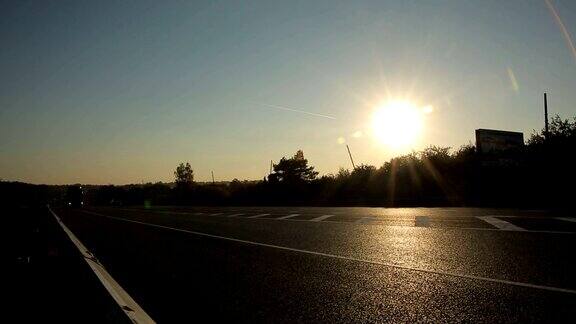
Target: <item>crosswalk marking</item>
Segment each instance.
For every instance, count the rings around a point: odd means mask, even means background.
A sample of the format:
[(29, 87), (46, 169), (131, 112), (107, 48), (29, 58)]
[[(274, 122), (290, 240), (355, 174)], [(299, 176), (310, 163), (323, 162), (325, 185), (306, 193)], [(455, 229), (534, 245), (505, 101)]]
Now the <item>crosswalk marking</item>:
[(291, 214), (284, 216), (276, 218), (276, 219), (280, 220), (292, 218), (301, 215), (299, 214)]
[(268, 216), (271, 214), (265, 213), (263, 214), (259, 214), (247, 217), (248, 218), (258, 218), (266, 216)]
[(227, 217), (236, 217), (244, 215), (243, 213), (239, 213), (237, 214), (232, 214)]
[(497, 218), (493, 216), (477, 216), (477, 218), (482, 220), (497, 228), (502, 230), (513, 231), (524, 231), (526, 230), (522, 228), (511, 223)]
[(311, 221), (315, 222), (319, 222), (327, 219), (334, 216), (335, 215), (323, 215), (318, 217), (317, 217), (310, 220)]

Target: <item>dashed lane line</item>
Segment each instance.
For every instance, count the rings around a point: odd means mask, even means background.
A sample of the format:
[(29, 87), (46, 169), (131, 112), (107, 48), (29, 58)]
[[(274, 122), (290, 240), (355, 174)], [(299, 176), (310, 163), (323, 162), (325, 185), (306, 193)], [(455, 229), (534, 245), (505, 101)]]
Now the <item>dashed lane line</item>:
[(241, 216), (246, 214), (243, 213), (239, 213), (235, 214), (232, 214), (227, 216), (227, 217), (232, 218), (232, 217), (236, 217)]
[(355, 221), (354, 223), (359, 224), (368, 224), (376, 220), (376, 218), (372, 216), (364, 216)]
[(276, 245), (246, 240), (183, 229), (132, 220), (110, 216), (98, 213), (86, 211), (81, 212), (120, 221), (127, 222), (168, 230), (186, 233), (211, 238), (224, 240), (251, 245), (259, 246), (281, 250), (289, 251), (337, 259), (364, 263), (399, 269), (431, 274), (488, 282), (547, 291), (576, 295), (576, 290), (573, 289), (541, 285), (487, 277), (475, 275), (462, 274), (448, 271), (432, 270), (407, 266), (392, 263), (370, 260), (328, 253), (307, 250)]
[(428, 216), (416, 216), (415, 219), (415, 226), (418, 227), (429, 227), (430, 223), (430, 220)]
[(301, 215), (299, 214), (288, 214), (290, 215), (282, 216), (275, 219), (279, 220), (282, 220), (291, 218)]
[[(352, 222), (348, 222), (344, 221), (327, 219), (323, 221), (324, 223), (343, 224), (372, 225), (376, 222), (383, 220), (373, 216), (364, 216)], [(509, 223), (508, 224), (520, 229), (521, 230), (506, 230), (510, 232), (535, 233), (548, 234), (573, 235), (576, 235), (576, 232), (566, 231), (544, 230), (527, 230)], [(478, 231), (507, 231), (492, 224), (495, 228), (471, 227), (434, 227), (435, 230), (455, 230)], [(219, 216), (223, 215), (225, 213), (216, 213), (212, 214), (206, 213), (197, 213), (168, 211), (161, 211), (145, 210), (154, 213), (182, 215), (196, 215)], [(298, 222), (310, 222), (310, 219), (295, 219), (291, 217), (299, 216), (301, 214), (291, 214), (290, 217), (269, 218), (264, 218), (267, 220), (282, 220)], [(418, 226), (412, 226), (392, 224), (375, 224), (381, 226), (413, 228)], [(272, 215), (268, 213), (264, 213), (242, 218), (242, 219), (253, 218), (259, 218)], [(134, 212), (139, 210), (124, 208), (120, 208), (117, 210), (121, 210)], [(488, 216), (492, 218), (497, 217), (511, 218), (520, 216), (499, 216)], [(481, 219), (487, 216), (472, 216)], [(566, 218), (567, 221), (573, 221), (569, 218)]]
[(310, 221), (317, 222), (323, 221), (334, 216), (335, 215), (321, 215), (323, 216), (319, 216), (312, 219), (310, 219)]
[(271, 214), (265, 213), (261, 214), (259, 214), (247, 217), (245, 218), (258, 218), (266, 216), (268, 216)]
[(477, 218), (482, 220), (492, 225), (501, 230), (512, 231), (525, 231), (525, 229), (515, 225), (511, 223), (500, 219), (494, 216), (478, 216)]
[(557, 220), (560, 220), (570, 222), (576, 222), (576, 218), (560, 217), (556, 217)]

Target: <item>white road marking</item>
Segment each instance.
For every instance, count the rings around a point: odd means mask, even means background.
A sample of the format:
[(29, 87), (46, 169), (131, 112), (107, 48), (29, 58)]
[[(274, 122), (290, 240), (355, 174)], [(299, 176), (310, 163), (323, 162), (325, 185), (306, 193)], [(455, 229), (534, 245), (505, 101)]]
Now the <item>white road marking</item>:
[(299, 214), (290, 214), (288, 215), (276, 218), (278, 220), (280, 220), (292, 218), (301, 215)]
[(310, 220), (311, 221), (315, 222), (319, 222), (325, 220), (334, 216), (335, 215), (323, 215), (318, 217), (317, 217)]
[[(398, 227), (413, 228), (414, 226), (401, 225), (395, 224), (375, 224), (371, 223), (380, 220), (376, 217), (362, 217), (362, 218), (352, 223), (343, 221), (325, 220), (324, 223), (341, 224), (343, 225), (367, 223), (375, 226)], [(488, 231), (503, 232), (501, 229), (497, 228), (469, 227), (434, 227), (433, 230), (456, 230), (479, 231)], [(558, 234), (576, 235), (576, 232), (545, 230), (528, 230), (524, 229), (520, 232), (527, 233)], [(145, 210), (148, 212), (167, 214), (188, 215), (192, 214), (189, 212), (177, 212)], [(116, 210), (120, 210), (134, 212), (139, 212), (140, 210), (125, 208), (119, 208)], [(310, 220), (300, 219), (286, 219), (287, 221), (302, 222), (307, 222)], [(257, 218), (270, 215), (271, 214), (260, 214), (245, 218)], [(499, 215), (495, 217), (521, 217), (519, 216), (501, 216)], [(275, 220), (270, 217), (265, 220)], [(480, 216), (470, 216), (478, 218)]]
[(416, 216), (415, 219), (415, 226), (418, 227), (429, 227), (430, 223), (429, 217), (427, 216)]
[(522, 228), (506, 221), (496, 218), (496, 216), (477, 216), (477, 218), (482, 220), (492, 225), (501, 230), (514, 231), (524, 231), (526, 230)]
[(248, 218), (257, 218), (271, 215), (269, 214), (265, 213), (263, 214), (259, 214), (247, 217)]
[(406, 266), (385, 262), (364, 259), (301, 249), (258, 242), (217, 235), (166, 226), (148, 223), (132, 220), (86, 211), (82, 212), (115, 220), (139, 224), (147, 226), (187, 233), (200, 236), (259, 246), (294, 252), (351, 261), (377, 265), (393, 268), (425, 273), (441, 275), (482, 281), (509, 285), (528, 288), (565, 293), (576, 295), (576, 290), (572, 289), (549, 286), (540, 285), (522, 282), (518, 282), (509, 280), (484, 277), (475, 275), (461, 274), (447, 271), (431, 270)]
[(49, 210), (72, 242), (80, 252), (89, 266), (96, 275), (105, 288), (127, 316), (135, 323), (156, 323), (112, 277), (94, 256), (73, 233), (68, 228), (62, 221), (52, 210), (48, 205)]
[(555, 218), (558, 220), (560, 220), (570, 222), (576, 222), (576, 218), (559, 217), (558, 217)]
[(199, 215), (197, 216), (202, 215), (205, 213), (200, 212), (196, 212), (196, 213), (193, 214), (195, 215)]
[(209, 216), (219, 216), (223, 214), (224, 213), (211, 213), (213, 214), (209, 214)]
[(232, 214), (227, 217), (236, 217), (244, 215), (243, 213), (239, 213), (237, 214)]
[(355, 223), (362, 224), (366, 224), (376, 220), (376, 217), (370, 216), (364, 216), (355, 221)]

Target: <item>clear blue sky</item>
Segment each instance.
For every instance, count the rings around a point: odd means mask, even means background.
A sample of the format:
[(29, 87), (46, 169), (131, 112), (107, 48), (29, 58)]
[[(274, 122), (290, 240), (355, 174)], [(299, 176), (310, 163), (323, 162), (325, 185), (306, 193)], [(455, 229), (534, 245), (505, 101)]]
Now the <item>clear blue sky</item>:
[[(373, 104), (388, 96), (407, 97), (420, 105), (433, 105), (435, 111), (427, 116), (421, 140), (410, 149), (421, 149), (428, 145), (457, 146), (473, 141), (475, 128), (493, 128), (529, 132), (542, 127), (542, 92), (550, 92), (550, 111), (568, 117), (576, 115), (576, 59), (545, 1), (251, 1), (138, 1), (3, 1), (0, 10), (0, 178), (38, 183), (129, 183), (145, 181), (170, 181), (177, 162), (190, 161), (198, 180), (208, 180), (213, 169), (218, 180), (261, 179), (267, 174), (269, 163), (303, 148), (306, 158), (323, 174), (336, 172), (340, 166), (349, 167), (345, 146), (336, 141), (342, 136), (350, 146), (358, 162), (379, 166), (394, 154), (375, 144), (367, 129)], [(576, 35), (576, 2), (567, 0), (552, 1), (569, 34)], [(275, 106), (332, 116), (328, 118), (281, 109)], [(360, 130), (363, 137), (350, 136)]]

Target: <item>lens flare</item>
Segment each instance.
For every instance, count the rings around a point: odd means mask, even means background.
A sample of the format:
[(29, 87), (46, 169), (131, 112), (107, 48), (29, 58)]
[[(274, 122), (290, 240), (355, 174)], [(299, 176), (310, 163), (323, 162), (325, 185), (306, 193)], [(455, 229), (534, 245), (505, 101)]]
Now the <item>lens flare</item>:
[(379, 142), (393, 149), (408, 149), (416, 142), (423, 128), (423, 120), (421, 111), (412, 103), (405, 101), (392, 101), (376, 109), (372, 117), (372, 130), (375, 137)]
[(576, 62), (576, 48), (573, 41), (571, 36), (568, 31), (563, 21), (558, 13), (556, 9), (550, 0), (545, 0), (545, 2), (555, 21), (560, 29), (562, 34), (571, 53), (573, 57), (575, 62)]

